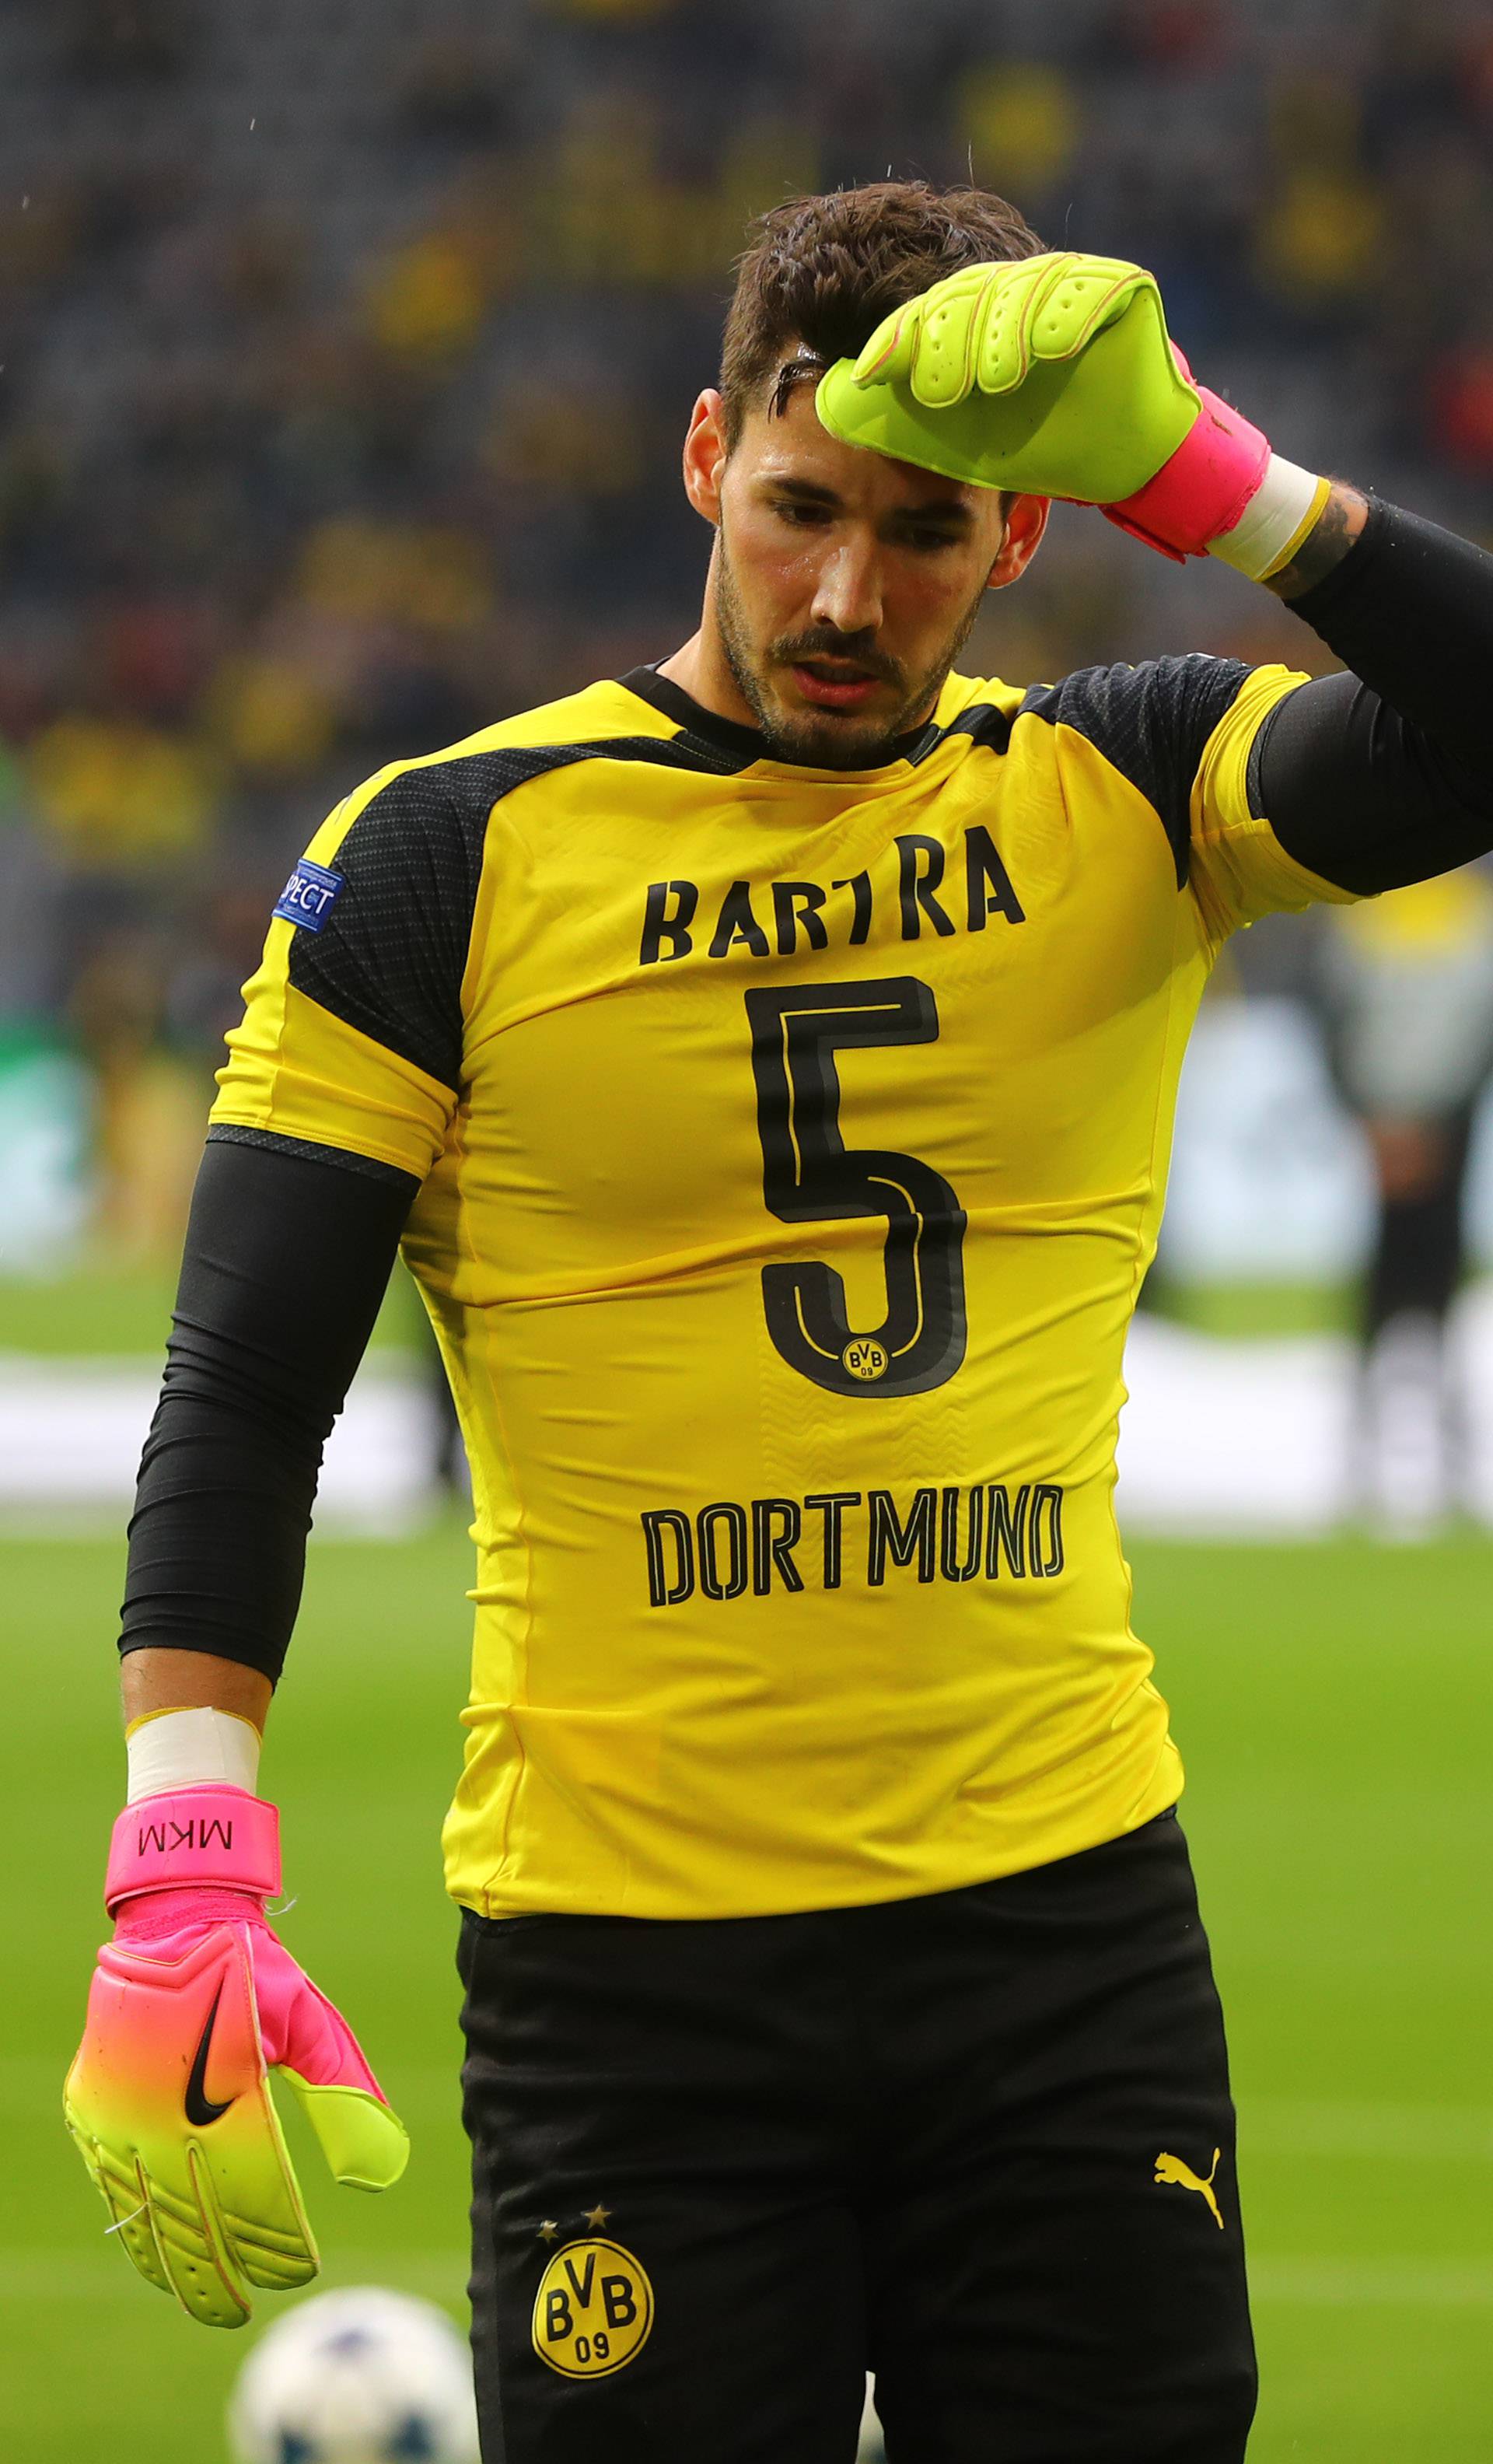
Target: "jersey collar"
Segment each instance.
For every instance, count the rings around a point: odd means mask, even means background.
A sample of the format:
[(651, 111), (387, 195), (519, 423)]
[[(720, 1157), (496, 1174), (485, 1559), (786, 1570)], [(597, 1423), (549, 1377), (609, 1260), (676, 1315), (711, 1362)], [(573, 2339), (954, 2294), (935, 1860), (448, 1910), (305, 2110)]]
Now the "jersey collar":
[(913, 763), (923, 759), (944, 733), (933, 720), (890, 741), (884, 760), (864, 770), (853, 767), (828, 772), (821, 765), (801, 764), (766, 751), (766, 740), (758, 729), (725, 718), (706, 709), (674, 681), (662, 675), (652, 666), (640, 666), (618, 679), (623, 688), (681, 726), (690, 735), (730, 754), (743, 766), (758, 762), (788, 772), (801, 770), (814, 777), (839, 776), (848, 781), (879, 779), (899, 762)]

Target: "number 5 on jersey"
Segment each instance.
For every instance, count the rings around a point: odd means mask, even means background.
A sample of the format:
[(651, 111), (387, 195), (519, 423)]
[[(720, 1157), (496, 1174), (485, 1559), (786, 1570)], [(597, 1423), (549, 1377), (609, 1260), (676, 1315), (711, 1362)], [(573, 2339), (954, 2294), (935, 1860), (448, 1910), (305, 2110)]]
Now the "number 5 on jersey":
[(824, 1262), (770, 1264), (761, 1272), (768, 1332), (779, 1355), (801, 1375), (838, 1395), (889, 1397), (924, 1393), (952, 1377), (963, 1361), (967, 1338), (962, 1256), (966, 1216), (950, 1182), (921, 1159), (892, 1151), (845, 1148), (839, 1126), (840, 1085), (834, 1055), (841, 1048), (929, 1044), (939, 1034), (934, 994), (919, 979), (897, 979), (747, 991), (745, 1000), (751, 1030), (765, 1203), (778, 1220), (793, 1224), (883, 1216), (888, 1226), (885, 1242), (886, 1316), (876, 1330), (852, 1330), (842, 1274)]

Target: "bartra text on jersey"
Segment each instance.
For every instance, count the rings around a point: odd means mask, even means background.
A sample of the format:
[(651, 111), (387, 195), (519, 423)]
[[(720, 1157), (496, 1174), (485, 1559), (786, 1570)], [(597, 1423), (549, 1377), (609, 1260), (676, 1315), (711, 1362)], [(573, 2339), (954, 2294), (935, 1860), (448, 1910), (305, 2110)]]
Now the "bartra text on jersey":
[[(699, 917), (701, 889), (690, 879), (664, 880), (648, 885), (639, 963), (683, 958), (692, 948), (714, 914), (708, 956), (719, 960), (741, 949), (757, 957), (792, 955), (801, 944), (813, 949), (865, 944), (871, 934), (878, 886), (888, 896), (891, 884), (879, 885), (872, 871), (864, 869), (823, 885), (810, 880), (733, 881), (716, 906)], [(940, 840), (919, 833), (898, 834), (895, 894), (901, 939), (913, 942), (929, 932), (946, 938), (960, 929), (982, 931), (993, 913), (1015, 925), (1025, 921), (1024, 910), (988, 828), (977, 824), (964, 830), (963, 878), (945, 883), (948, 854)]]

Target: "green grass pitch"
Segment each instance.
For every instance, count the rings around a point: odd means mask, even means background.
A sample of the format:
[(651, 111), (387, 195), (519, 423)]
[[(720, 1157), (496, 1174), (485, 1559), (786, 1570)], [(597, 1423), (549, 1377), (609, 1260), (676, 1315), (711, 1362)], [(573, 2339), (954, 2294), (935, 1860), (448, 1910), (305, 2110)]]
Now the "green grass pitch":
[[(1251, 2464), (1486, 2464), (1493, 2409), (1493, 1953), (1484, 1914), (1493, 1855), (1491, 1547), (1471, 1539), (1434, 1549), (1137, 1547), (1137, 1623), (1156, 1647), (1193, 1779), (1185, 1810), (1231, 2023), (1265, 2392)], [(101, 2234), (102, 2212), (59, 2126), (58, 2091), (85, 1998), (107, 1832), (121, 1789), (109, 1660), (122, 1543), (1, 1543), (11, 1853), (0, 2077), (7, 2198), (0, 2204), (0, 2453), (16, 2464), (209, 2464), (222, 2453), (221, 2405), (249, 2340), (199, 2330), (138, 2280)], [(297, 2140), (331, 2283), (382, 2279), (461, 2306), (466, 2169), (457, 2116), (453, 1920), (441, 1893), (436, 1835), (456, 1750), (467, 1637), (468, 1543), (453, 1524), (413, 1544), (328, 1543), (313, 1550), (305, 1610), (267, 1755), (266, 1782), (286, 1807), (288, 1940), (354, 2018), (415, 2139), (406, 2181), (384, 2200), (335, 2191)]]

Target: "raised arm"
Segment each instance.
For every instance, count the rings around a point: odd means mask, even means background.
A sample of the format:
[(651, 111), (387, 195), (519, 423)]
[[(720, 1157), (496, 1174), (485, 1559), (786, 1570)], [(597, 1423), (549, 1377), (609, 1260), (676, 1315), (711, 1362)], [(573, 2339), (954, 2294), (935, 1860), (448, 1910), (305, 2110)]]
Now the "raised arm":
[(1400, 887), (1466, 863), (1493, 847), (1493, 700), (1482, 680), (1493, 671), (1493, 556), (1421, 518), (1335, 483), (1326, 512), (1286, 566), (1266, 583), (1328, 645), (1350, 672), (1304, 683), (1276, 705), (1262, 726), (1251, 761), (1254, 801), (1295, 861), (1334, 886), (1363, 895)]
[(1288, 858), (1324, 885), (1356, 894), (1387, 890), (1456, 867), (1493, 847), (1493, 709), (1482, 683), (1493, 647), (1493, 558), (1428, 522), (1289, 463), (1238, 409), (1197, 382), (1168, 336), (1154, 279), (1137, 265), (1065, 252), (964, 270), (888, 319), (854, 363), (839, 362), (818, 386), (819, 415), (844, 441), (900, 455), (977, 486), (1013, 489), (1097, 504), (1111, 521), (1175, 560), (1210, 553), (1283, 598), (1344, 661), (1350, 674), (1296, 683), (1286, 675), (1248, 751), (1248, 813), (1229, 815), (1224, 825), (1242, 840), (1250, 814), (1266, 823)]

